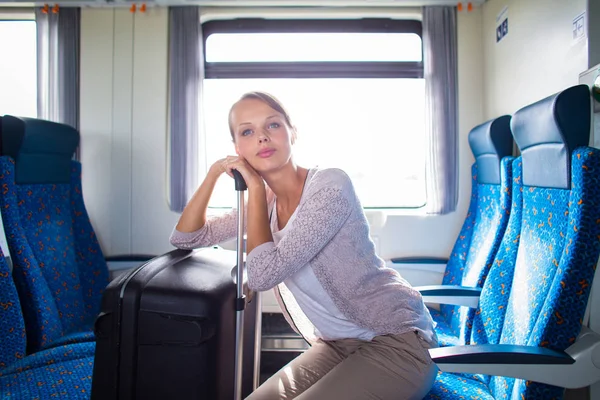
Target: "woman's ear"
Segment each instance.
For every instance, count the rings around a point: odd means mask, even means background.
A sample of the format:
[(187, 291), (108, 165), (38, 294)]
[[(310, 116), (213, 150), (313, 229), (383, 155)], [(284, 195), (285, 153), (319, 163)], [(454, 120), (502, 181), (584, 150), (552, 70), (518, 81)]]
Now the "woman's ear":
[(297, 139), (297, 130), (295, 126), (293, 127), (292, 127), (291, 144), (294, 145)]

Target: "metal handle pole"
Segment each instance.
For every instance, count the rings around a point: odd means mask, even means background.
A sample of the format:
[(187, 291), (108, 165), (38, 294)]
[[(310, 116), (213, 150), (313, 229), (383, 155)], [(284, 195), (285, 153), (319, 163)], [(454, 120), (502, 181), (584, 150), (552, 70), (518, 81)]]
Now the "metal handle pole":
[(236, 291), (236, 327), (235, 350), (236, 357), (235, 364), (235, 381), (234, 400), (242, 400), (243, 352), (244, 317), (245, 303), (245, 297), (243, 291), (243, 275), (244, 265), (243, 256), (244, 248), (243, 244), (245, 209), (244, 192), (247, 188), (246, 184), (242, 176), (237, 170), (233, 170), (236, 191), (238, 192), (238, 196), (237, 239), (237, 268)]

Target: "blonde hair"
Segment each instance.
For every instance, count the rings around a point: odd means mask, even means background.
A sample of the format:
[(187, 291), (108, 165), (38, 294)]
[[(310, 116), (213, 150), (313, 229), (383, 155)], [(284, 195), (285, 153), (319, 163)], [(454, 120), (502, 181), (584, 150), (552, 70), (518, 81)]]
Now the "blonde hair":
[(284, 118), (286, 124), (291, 128), (293, 127), (289, 114), (281, 102), (274, 96), (268, 93), (264, 92), (256, 91), (251, 91), (253, 92), (248, 92), (241, 96), (237, 102), (233, 104), (230, 110), (228, 119), (230, 132), (233, 140), (235, 140), (234, 132), (232, 124), (231, 117), (232, 112), (235, 105), (244, 100), (249, 99), (254, 99), (259, 100), (263, 102), (276, 111), (282, 114)]

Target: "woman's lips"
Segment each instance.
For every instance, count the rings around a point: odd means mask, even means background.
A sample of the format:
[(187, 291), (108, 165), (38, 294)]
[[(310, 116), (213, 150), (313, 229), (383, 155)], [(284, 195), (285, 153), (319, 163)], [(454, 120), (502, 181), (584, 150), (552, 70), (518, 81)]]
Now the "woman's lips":
[(262, 158), (267, 158), (274, 154), (275, 150), (276, 149), (264, 149), (260, 151), (259, 151), (257, 155)]

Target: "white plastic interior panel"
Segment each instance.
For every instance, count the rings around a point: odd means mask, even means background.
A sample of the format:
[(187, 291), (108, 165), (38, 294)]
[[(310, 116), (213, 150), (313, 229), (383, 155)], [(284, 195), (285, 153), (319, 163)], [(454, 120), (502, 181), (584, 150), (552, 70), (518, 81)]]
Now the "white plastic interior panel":
[[(446, 5), (455, 6), (459, 2), (455, 0), (146, 0), (71, 0), (49, 1), (11, 0), (6, 1), (0, 0), (0, 7), (5, 6), (41, 6), (45, 4), (72, 7), (117, 7), (146, 4), (148, 6), (164, 6), (187, 5), (213, 6), (228, 7), (282, 7), (293, 6), (338, 7), (373, 7), (377, 6), (384, 7), (405, 7)], [(474, 7), (482, 4), (487, 0), (474, 0), (470, 2)], [(470, 1), (465, 1), (462, 3), (466, 6)]]

